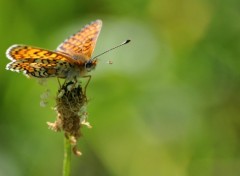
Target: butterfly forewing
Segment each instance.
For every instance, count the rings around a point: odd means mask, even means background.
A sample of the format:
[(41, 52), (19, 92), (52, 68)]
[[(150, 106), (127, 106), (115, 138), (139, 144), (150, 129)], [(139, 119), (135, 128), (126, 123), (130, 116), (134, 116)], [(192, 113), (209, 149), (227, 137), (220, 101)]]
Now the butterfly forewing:
[(27, 58), (45, 59), (50, 60), (62, 60), (70, 62), (75, 62), (75, 61), (66, 55), (56, 52), (44, 49), (31, 46), (23, 45), (14, 45), (10, 47), (9, 48), (6, 53), (7, 57), (11, 60), (19, 60)]
[(63, 43), (58, 46), (57, 51), (58, 51), (69, 54), (75, 58), (74, 56), (81, 56), (85, 57), (86, 60), (90, 59), (95, 47), (97, 40), (99, 34), (102, 26), (102, 22), (101, 20), (97, 20), (85, 26), (82, 30), (68, 38)]

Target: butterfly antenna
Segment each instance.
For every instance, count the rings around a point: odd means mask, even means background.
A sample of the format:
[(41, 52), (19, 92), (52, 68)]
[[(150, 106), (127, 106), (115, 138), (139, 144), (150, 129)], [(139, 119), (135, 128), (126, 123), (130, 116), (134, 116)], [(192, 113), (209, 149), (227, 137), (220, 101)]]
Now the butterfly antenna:
[(91, 60), (93, 60), (102, 55), (109, 52), (110, 51), (122, 46), (130, 42), (132, 40), (127, 40), (125, 41), (119, 45), (116, 46), (110, 49), (109, 49), (102, 53), (92, 58)]

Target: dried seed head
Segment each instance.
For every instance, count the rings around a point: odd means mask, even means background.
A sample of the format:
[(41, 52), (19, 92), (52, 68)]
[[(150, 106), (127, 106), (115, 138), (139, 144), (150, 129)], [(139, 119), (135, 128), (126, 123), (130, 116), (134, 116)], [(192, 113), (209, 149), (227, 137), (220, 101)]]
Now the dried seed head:
[(86, 108), (87, 100), (86, 96), (83, 91), (81, 85), (74, 81), (70, 81), (63, 84), (58, 91), (58, 94), (56, 100), (56, 105), (55, 109), (57, 113), (57, 120), (53, 123), (48, 122), (49, 128), (55, 131), (59, 131), (62, 130), (65, 132), (65, 136), (70, 140), (73, 147), (73, 150), (76, 155), (80, 155), (81, 152), (76, 148), (78, 138), (81, 136), (80, 128), (83, 124), (84, 125), (90, 126), (89, 122), (87, 122), (87, 115)]

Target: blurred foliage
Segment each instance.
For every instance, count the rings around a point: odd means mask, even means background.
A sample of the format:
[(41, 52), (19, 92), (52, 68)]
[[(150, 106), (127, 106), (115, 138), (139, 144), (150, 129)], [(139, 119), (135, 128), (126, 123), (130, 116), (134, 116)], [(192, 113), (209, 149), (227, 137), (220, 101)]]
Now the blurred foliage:
[[(91, 130), (83, 128), (83, 136), (78, 143), (83, 154), (80, 158), (73, 157), (73, 176), (81, 175), (90, 176), (95, 175), (136, 176), (155, 175), (170, 176), (174, 175), (183, 176), (210, 176), (240, 175), (240, 156), (239, 152), (240, 144), (240, 45), (240, 1), (234, 0), (181, 0), (137, 0), (121, 1), (99, 0), (86, 1), (74, 0), (70, 1), (60, 0), (56, 1), (38, 0), (1, 0), (0, 5), (0, 54), (1, 58), (0, 71), (1, 106), (0, 131), (1, 142), (0, 149), (0, 176), (61, 175), (62, 170), (63, 146), (63, 134), (53, 132), (47, 129), (46, 121), (54, 121), (56, 114), (49, 108), (54, 106), (54, 97), (58, 85), (55, 79), (49, 80), (47, 86), (40, 86), (35, 79), (26, 79), (22, 74), (18, 74), (5, 70), (5, 66), (9, 61), (5, 55), (6, 48), (15, 43), (32, 45), (49, 49), (53, 49), (68, 36), (77, 31), (86, 24), (96, 19), (103, 19), (103, 28), (95, 51), (95, 55), (129, 38), (133, 41), (128, 45), (103, 56), (97, 68), (92, 74), (92, 79), (88, 89), (88, 96), (91, 100), (88, 106), (89, 120), (93, 127)], [(49, 105), (46, 109), (39, 106), (40, 96), (48, 87), (51, 91)], [(113, 61), (113, 65), (104, 64), (109, 59)]]

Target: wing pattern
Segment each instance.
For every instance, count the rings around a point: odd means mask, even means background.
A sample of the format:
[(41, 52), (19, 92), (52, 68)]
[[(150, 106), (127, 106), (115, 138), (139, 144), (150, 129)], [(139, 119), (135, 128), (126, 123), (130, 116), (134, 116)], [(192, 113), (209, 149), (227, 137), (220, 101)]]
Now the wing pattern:
[(6, 65), (7, 70), (15, 71), (17, 72), (22, 71), (27, 75), (42, 78), (52, 77), (56, 76), (61, 77), (65, 77), (63, 74), (72, 67), (72, 63), (73, 65), (75, 61), (69, 57), (63, 55), (63, 54), (43, 49), (30, 46), (18, 45), (13, 45), (8, 49), (6, 54), (9, 59), (13, 61)]

